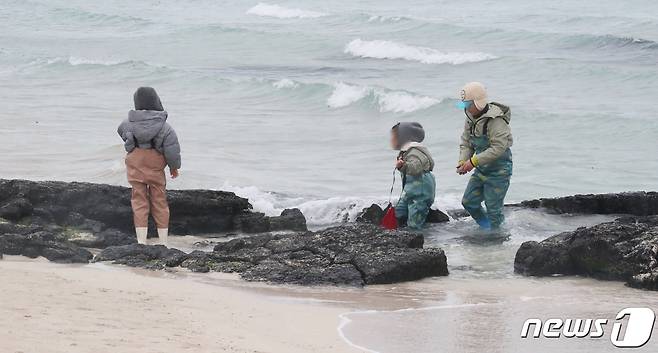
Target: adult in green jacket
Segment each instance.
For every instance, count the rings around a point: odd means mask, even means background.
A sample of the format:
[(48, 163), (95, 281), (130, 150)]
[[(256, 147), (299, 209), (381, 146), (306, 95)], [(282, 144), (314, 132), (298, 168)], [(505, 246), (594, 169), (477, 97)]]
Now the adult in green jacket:
[[(459, 161), (457, 171), (461, 176), (475, 170), (470, 179), (462, 199), (462, 205), (482, 228), (498, 229), (504, 220), (503, 209), (505, 196), (509, 187), (513, 167), (511, 147), (513, 143), (513, 139), (510, 126), (511, 114), (510, 108), (502, 104), (494, 102), (489, 102), (485, 88), (480, 82), (472, 82), (465, 85), (461, 91), (461, 101), (457, 105), (464, 109), (466, 117), (464, 128), (461, 138)], [(483, 200), (486, 206), (486, 212), (482, 205)]]

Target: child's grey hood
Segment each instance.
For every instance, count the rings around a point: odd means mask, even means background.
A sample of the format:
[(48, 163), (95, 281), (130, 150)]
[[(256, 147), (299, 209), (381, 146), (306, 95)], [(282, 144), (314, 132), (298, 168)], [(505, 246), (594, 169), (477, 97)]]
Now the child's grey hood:
[(423, 128), (421, 124), (416, 122), (402, 122), (397, 125), (397, 130), (398, 142), (401, 147), (411, 142), (415, 142), (419, 143), (423, 141), (425, 137), (425, 133)]
[(163, 128), (168, 116), (166, 111), (144, 110), (130, 110), (128, 119), (130, 131), (137, 140), (141, 143), (147, 143), (156, 137)]

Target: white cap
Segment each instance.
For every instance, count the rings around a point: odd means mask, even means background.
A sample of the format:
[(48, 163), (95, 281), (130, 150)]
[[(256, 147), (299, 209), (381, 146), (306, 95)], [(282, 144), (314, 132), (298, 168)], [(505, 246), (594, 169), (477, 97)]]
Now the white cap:
[(488, 99), (486, 89), (482, 83), (478, 82), (470, 82), (465, 85), (460, 92), (461, 98), (464, 101), (468, 101), (472, 100), (477, 108), (481, 111), (488, 103)]

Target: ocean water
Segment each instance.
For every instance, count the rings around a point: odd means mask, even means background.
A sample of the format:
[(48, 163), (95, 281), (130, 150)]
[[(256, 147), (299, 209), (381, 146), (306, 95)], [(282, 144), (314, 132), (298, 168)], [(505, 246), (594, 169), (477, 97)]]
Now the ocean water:
[(388, 146), (388, 130), (398, 121), (419, 121), (426, 127), (428, 144), (437, 162), (437, 206), (456, 209), (467, 179), (455, 174), (459, 135), (465, 117), (454, 105), (462, 84), (476, 79), (487, 84), (492, 99), (512, 106), (515, 171), (507, 201), (580, 193), (654, 189), (658, 181), (656, 99), (658, 95), (658, 3), (648, 0), (604, 1), (591, 4), (569, 1), (405, 1), (276, 1), (160, 0), (156, 1), (0, 0), (0, 79), (2, 152), (0, 156), (4, 178), (77, 180), (125, 184), (122, 147), (115, 130), (132, 106), (132, 94), (138, 86), (150, 85), (158, 89), (183, 148), (182, 178), (169, 183), (171, 188), (224, 188), (249, 197), (256, 209), (272, 214), (294, 205), (305, 211), (311, 224), (321, 225), (352, 218), (363, 205), (386, 201), (395, 154)]

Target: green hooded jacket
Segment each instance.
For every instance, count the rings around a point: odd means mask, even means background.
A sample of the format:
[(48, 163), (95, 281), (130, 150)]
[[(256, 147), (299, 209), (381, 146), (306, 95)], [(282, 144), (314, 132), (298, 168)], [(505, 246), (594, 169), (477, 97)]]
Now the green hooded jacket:
[(428, 149), (419, 143), (413, 142), (407, 144), (402, 148), (400, 156), (406, 163), (400, 168), (400, 172), (407, 175), (415, 176), (419, 176), (427, 172), (431, 172), (434, 167), (434, 161)]
[[(486, 165), (500, 158), (513, 143), (513, 139), (510, 126), (511, 115), (511, 111), (509, 107), (499, 103), (492, 102), (487, 105), (483, 114), (476, 118), (467, 114), (463, 132), (461, 137), (459, 162), (468, 161), (472, 156), (476, 165)], [(490, 147), (474, 156), (475, 150), (470, 138), (482, 136), (486, 125), (487, 135)]]

